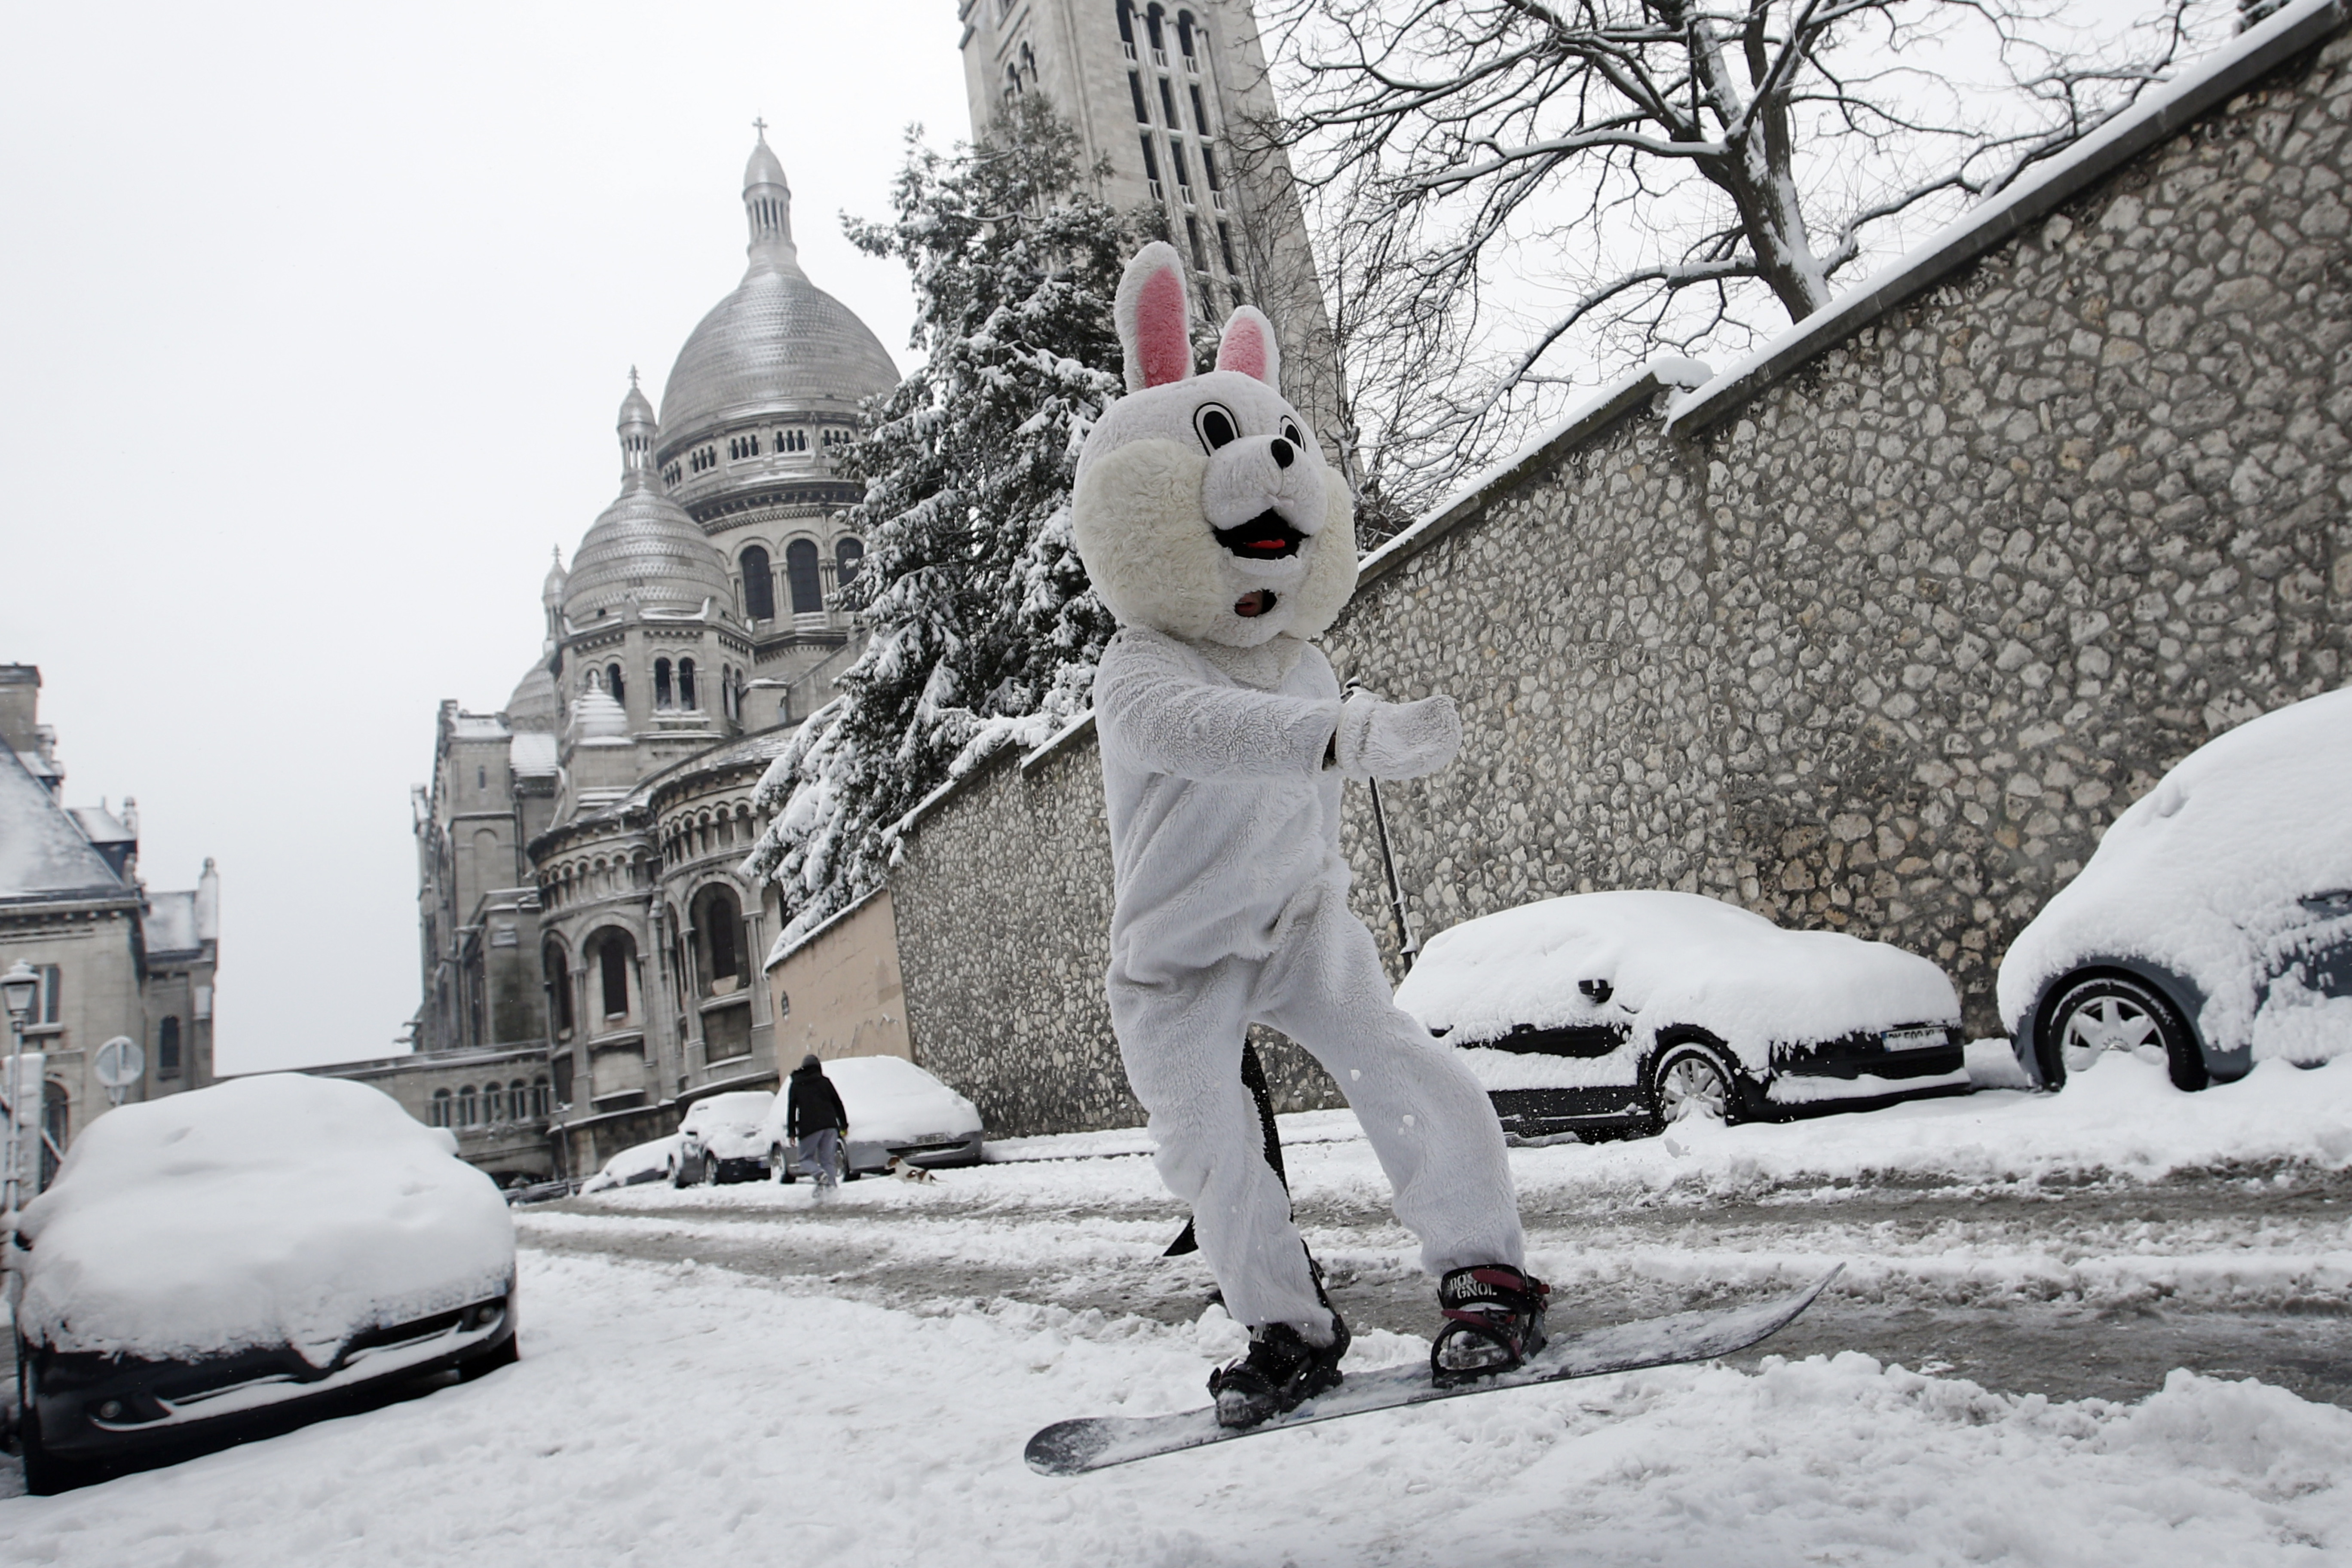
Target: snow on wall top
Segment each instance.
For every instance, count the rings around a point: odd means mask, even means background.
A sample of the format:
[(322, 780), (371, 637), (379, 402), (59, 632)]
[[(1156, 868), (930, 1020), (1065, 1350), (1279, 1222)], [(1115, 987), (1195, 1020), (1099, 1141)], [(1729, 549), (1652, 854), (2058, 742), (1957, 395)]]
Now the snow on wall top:
[(527, 731), (513, 733), (509, 749), (509, 763), (514, 772), (524, 774), (554, 773), (559, 770), (558, 737), (552, 732)]
[(198, 951), (202, 944), (197, 921), (197, 894), (193, 890), (150, 893), (148, 907), (142, 918), (142, 941), (150, 956)]
[(130, 891), (43, 785), (29, 773), (11, 750), (0, 746), (0, 899), (56, 899), (121, 896)]

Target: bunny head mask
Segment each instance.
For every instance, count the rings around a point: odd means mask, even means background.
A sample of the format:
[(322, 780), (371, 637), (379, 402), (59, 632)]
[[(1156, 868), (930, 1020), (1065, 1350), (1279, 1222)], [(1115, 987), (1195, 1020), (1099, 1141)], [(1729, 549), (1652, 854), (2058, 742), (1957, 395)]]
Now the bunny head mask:
[(1173, 247), (1157, 242), (1144, 247), (1126, 267), (1115, 310), (1125, 354), (1126, 395), (1112, 402), (1088, 435), (1076, 472), (1072, 510), (1076, 543), (1097, 591), (1122, 624), (1143, 626), (1184, 639), (1251, 648), (1283, 634), (1310, 639), (1328, 626), (1352, 593), (1356, 573), (1352, 509), (1347, 487), (1325, 464), (1318, 440), (1278, 388), (1279, 355), (1270, 321), (1254, 307), (1238, 308), (1224, 326), (1214, 371), (1195, 375), (1189, 336), (1191, 310), (1183, 267)]

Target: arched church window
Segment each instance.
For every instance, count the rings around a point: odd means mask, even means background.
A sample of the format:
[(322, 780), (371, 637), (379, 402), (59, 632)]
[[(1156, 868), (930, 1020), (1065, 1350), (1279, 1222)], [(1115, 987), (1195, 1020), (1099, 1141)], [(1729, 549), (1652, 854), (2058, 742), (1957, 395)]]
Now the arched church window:
[(857, 576), (862, 567), (865, 549), (861, 540), (854, 537), (845, 537), (836, 542), (835, 553), (837, 583), (845, 585)]
[(179, 1076), (181, 1069), (181, 1021), (176, 1016), (167, 1016), (159, 1026), (157, 1057), (157, 1073), (159, 1078), (168, 1079)]
[(763, 547), (753, 545), (744, 551), (740, 559), (746, 616), (754, 620), (772, 620), (775, 615), (774, 587), (771, 558)]
[(615, 702), (625, 703), (625, 687), (622, 668), (618, 663), (613, 663), (606, 668), (607, 690)]
[(822, 613), (824, 607), (817, 547), (811, 540), (793, 540), (786, 550), (786, 574), (793, 610), (795, 615)]
[(544, 952), (543, 973), (550, 994), (551, 1016), (558, 1040), (569, 1039), (574, 1026), (573, 1005), (567, 961), (561, 948), (551, 945)]
[(470, 1128), (478, 1124), (479, 1110), (477, 1090), (473, 1085), (466, 1085), (458, 1090), (456, 1102), (456, 1125), (461, 1128)]
[(625, 1018), (629, 1012), (628, 963), (628, 944), (625, 938), (616, 932), (608, 934), (601, 945), (598, 955), (603, 1010), (608, 1019)]
[(452, 1124), (452, 1095), (449, 1089), (443, 1088), (435, 1090), (432, 1096), (428, 1112), (428, 1124), (435, 1127), (446, 1128)]
[(1003, 95), (1008, 101), (1021, 95), (1023, 89), (1022, 79), (1015, 67), (1008, 66), (1006, 71), (1006, 79)]
[(657, 710), (667, 710), (673, 706), (673, 693), (670, 661), (666, 658), (657, 658), (654, 665), (655, 703)]
[(679, 705), (689, 711), (698, 710), (700, 706), (698, 697), (694, 661), (690, 658), (682, 658), (678, 665), (678, 681)]
[(1135, 58), (1134, 44), (1133, 10), (1131, 0), (1116, 0), (1116, 12), (1119, 34), (1126, 50), (1127, 58), (1131, 60)]

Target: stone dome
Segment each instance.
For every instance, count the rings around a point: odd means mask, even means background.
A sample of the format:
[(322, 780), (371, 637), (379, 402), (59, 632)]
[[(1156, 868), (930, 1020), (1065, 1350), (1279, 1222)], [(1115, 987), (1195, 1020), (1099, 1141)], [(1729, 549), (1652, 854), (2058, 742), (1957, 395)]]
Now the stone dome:
[(854, 414), (861, 400), (896, 385), (898, 372), (869, 328), (843, 304), (811, 282), (798, 263), (790, 226), (790, 195), (780, 163), (761, 140), (747, 166), (743, 196), (751, 231), (749, 268), (741, 283), (706, 315), (687, 340), (669, 374), (659, 416), (665, 447), (669, 452), (730, 424), (783, 411)]
[(621, 411), (619, 428), (625, 464), (621, 493), (584, 534), (562, 584), (562, 613), (575, 628), (618, 611), (633, 597), (639, 607), (693, 612), (712, 599), (722, 612), (732, 608), (733, 590), (726, 562), (701, 530), (663, 490), (652, 469), (650, 453), (655, 430), (649, 404), (633, 385)]
[(504, 709), (510, 729), (551, 731), (558, 727), (562, 715), (560, 696), (545, 658), (536, 661), (517, 684)]

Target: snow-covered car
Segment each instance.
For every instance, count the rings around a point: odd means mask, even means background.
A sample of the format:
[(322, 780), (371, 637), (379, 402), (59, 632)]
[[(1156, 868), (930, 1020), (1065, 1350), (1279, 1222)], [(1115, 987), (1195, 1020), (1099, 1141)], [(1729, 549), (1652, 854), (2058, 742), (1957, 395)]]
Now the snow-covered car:
[(1726, 1120), (1770, 1118), (1968, 1089), (1958, 999), (1949, 980), (1933, 962), (1886, 944), (1829, 931), (1790, 931), (1754, 913), (1696, 894), (1631, 889), (1554, 898), (1465, 922), (1433, 936), (1396, 995), (1397, 1004), (1455, 1048), (1487, 1090), (1507, 1131), (1521, 1137), (1653, 1131), (1701, 1109)]
[(666, 1180), (674, 1167), (680, 1139), (676, 1133), (625, 1148), (613, 1154), (597, 1172), (583, 1182), (579, 1191), (583, 1194), (614, 1188)]
[(673, 1185), (705, 1184), (759, 1180), (764, 1173), (769, 1145), (764, 1131), (776, 1094), (765, 1089), (723, 1092), (693, 1102), (681, 1122), (668, 1176)]
[(2112, 824), (2084, 869), (2018, 934), (2000, 965), (1997, 1003), (2025, 1072), (2053, 1090), (2110, 1049), (2126, 1049), (2168, 1064), (2173, 1082), (2186, 1090), (2240, 1077), (2266, 1058), (2315, 1066), (2352, 1050), (2352, 688), (2304, 700), (2247, 722), (2195, 750)]
[(70, 1147), (52, 1185), (23, 1210), (16, 1326), (21, 1405), (19, 1437), (28, 1488), (43, 1494), (292, 1427), (450, 1370), (468, 1379), (516, 1360), (514, 1225), (492, 1178), (458, 1160), (451, 1133), (421, 1125), (381, 1090), (355, 1082), (277, 1073), (119, 1107), (92, 1121)]
[[(845, 1175), (884, 1171), (894, 1156), (911, 1165), (935, 1167), (980, 1163), (984, 1132), (977, 1107), (917, 1065), (895, 1056), (841, 1058), (824, 1062), (824, 1069), (841, 1099), (851, 1127), (841, 1154)], [(779, 1182), (793, 1181), (795, 1148), (785, 1133), (789, 1092), (778, 1094), (769, 1114), (764, 1133), (771, 1172)]]

